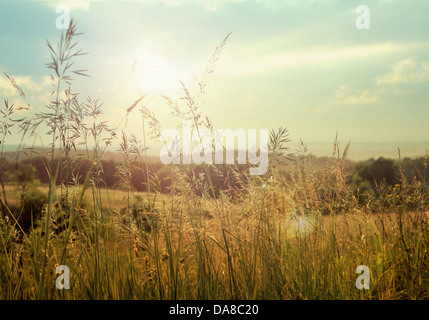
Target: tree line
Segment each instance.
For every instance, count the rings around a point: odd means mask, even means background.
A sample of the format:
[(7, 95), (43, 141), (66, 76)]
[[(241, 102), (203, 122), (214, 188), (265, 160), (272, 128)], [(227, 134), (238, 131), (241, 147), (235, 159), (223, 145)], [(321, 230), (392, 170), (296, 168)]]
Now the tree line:
[[(400, 183), (404, 177), (409, 180), (418, 179), (426, 184), (429, 182), (428, 157), (413, 158), (405, 158), (401, 161), (381, 158), (355, 162), (351, 162), (348, 178), (350, 184), (356, 186), (363, 186), (374, 189), (381, 183), (392, 186)], [(0, 159), (0, 181), (2, 185), (11, 183), (15, 183), (22, 187), (24, 192), (27, 185), (35, 181), (45, 184), (49, 183), (50, 177), (46, 168), (46, 162), (41, 158), (33, 158), (22, 160), (15, 164), (10, 164), (6, 158)], [(67, 166), (69, 170), (61, 170), (62, 174), (57, 176), (56, 184), (83, 184), (91, 165), (90, 160), (81, 160), (77, 164), (73, 162), (68, 164), (62, 162), (62, 166)], [(109, 188), (117, 188), (121, 181), (119, 170), (121, 163), (114, 160), (101, 160), (100, 173), (100, 185)], [(130, 182), (132, 187), (135, 191), (142, 192), (147, 190), (147, 175), (144, 162), (133, 161), (129, 163)], [(237, 184), (239, 179), (228, 173), (228, 166), (224, 165), (219, 172), (209, 172), (213, 186), (217, 189), (222, 189)], [(160, 182), (161, 191), (165, 191), (171, 184), (169, 177), (171, 173), (172, 167), (166, 166), (159, 162), (150, 162), (149, 167), (149, 175), (154, 174)], [(207, 173), (203, 166), (191, 165), (188, 173), (191, 181), (199, 176)], [(55, 168), (60, 160), (56, 159), (53, 164)], [(287, 167), (281, 171), (287, 176)], [(237, 172), (244, 171), (238, 166)]]

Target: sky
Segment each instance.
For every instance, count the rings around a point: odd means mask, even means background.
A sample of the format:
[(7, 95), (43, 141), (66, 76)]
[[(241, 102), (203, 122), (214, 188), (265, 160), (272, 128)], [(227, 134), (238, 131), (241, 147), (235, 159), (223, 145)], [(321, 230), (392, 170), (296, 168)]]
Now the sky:
[[(55, 44), (61, 33), (56, 24), (61, 13), (55, 12), (59, 5), (67, 6), (73, 19), (78, 22), (79, 47), (89, 53), (76, 59), (76, 68), (89, 70), (90, 78), (75, 77), (73, 87), (83, 101), (88, 96), (103, 102), (103, 118), (116, 128), (131, 104), (143, 94), (147, 94), (143, 102), (158, 116), (163, 129), (178, 127), (182, 121), (171, 116), (169, 108), (162, 95), (176, 99), (182, 97), (181, 82), (192, 92), (198, 92), (197, 80), (202, 78), (216, 47), (230, 34), (216, 64), (207, 78), (206, 92), (199, 100), (202, 113), (208, 116), (216, 129), (267, 129), (288, 128), (293, 144), (298, 141), (327, 143), (333, 142), (337, 133), (343, 144), (351, 140), (351, 147), (368, 143), (386, 144), (398, 143), (407, 148), (413, 142), (422, 150), (414, 150), (423, 155), (429, 146), (429, 34), (429, 0), (375, 0), (371, 1), (315, 0), (96, 0), (61, 1), (49, 0), (0, 0), (0, 104), (5, 98), (19, 106), (24, 103), (3, 73), (11, 75), (24, 90), (33, 113), (40, 112), (52, 98), (51, 70), (45, 68), (51, 57), (45, 40)], [(126, 130), (142, 136), (142, 121), (137, 109), (128, 119)], [(355, 12), (359, 4), (369, 7), (369, 29), (358, 29), (356, 23), (363, 12)], [(43, 130), (37, 143), (50, 143)], [(8, 138), (10, 144), (19, 142), (16, 135)]]

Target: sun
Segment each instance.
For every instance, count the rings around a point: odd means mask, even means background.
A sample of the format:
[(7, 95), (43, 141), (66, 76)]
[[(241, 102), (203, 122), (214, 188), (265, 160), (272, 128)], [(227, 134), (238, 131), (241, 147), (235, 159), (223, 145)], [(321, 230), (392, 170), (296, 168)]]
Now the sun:
[(163, 83), (167, 75), (165, 63), (156, 57), (147, 55), (138, 57), (133, 61), (132, 70), (136, 86), (143, 87), (141, 88), (150, 87), (154, 89), (158, 89), (163, 86)]
[(145, 94), (154, 95), (170, 95), (175, 90), (179, 89), (180, 79), (173, 65), (167, 59), (163, 59), (160, 55), (145, 53), (147, 54), (139, 54), (134, 56), (131, 60), (132, 79), (135, 87)]

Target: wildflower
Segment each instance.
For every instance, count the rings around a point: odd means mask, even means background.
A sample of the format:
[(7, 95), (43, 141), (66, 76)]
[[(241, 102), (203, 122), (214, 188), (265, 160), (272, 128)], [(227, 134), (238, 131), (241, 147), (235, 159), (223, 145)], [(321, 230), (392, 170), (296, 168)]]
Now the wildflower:
[(165, 251), (162, 256), (162, 258), (161, 256), (162, 261), (166, 261), (169, 257), (169, 255), (167, 251)]

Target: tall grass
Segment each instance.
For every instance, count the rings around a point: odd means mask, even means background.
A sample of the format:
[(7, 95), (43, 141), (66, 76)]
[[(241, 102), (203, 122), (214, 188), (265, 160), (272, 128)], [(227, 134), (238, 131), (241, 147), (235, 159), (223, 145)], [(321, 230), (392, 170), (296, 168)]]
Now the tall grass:
[[(41, 126), (50, 128), (51, 150), (49, 155), (35, 154), (43, 159), (50, 179), (45, 207), (28, 232), (23, 230), (16, 215), (8, 206), (3, 177), (6, 168), (2, 159), (0, 173), (2, 188), (0, 224), (0, 299), (429, 299), (429, 260), (428, 197), (422, 186), (426, 181), (409, 181), (403, 176), (401, 184), (393, 188), (386, 186), (381, 196), (368, 195), (368, 200), (362, 204), (347, 182), (346, 172), (348, 144), (342, 153), (336, 137), (331, 160), (324, 169), (316, 169), (303, 142), (294, 163), (290, 157), (288, 131), (282, 128), (271, 132), (269, 145), (270, 159), (268, 172), (262, 176), (250, 176), (240, 166), (204, 165), (198, 175), (191, 166), (172, 166), (168, 192), (162, 191), (159, 175), (148, 165), (146, 136), (159, 140), (161, 125), (155, 115), (144, 103), (143, 95), (124, 112), (124, 120), (140, 105), (143, 128), (143, 143), (121, 123), (114, 128), (99, 119), (103, 104), (89, 97), (82, 103), (78, 94), (72, 91), (72, 75), (85, 76), (85, 71), (70, 69), (82, 53), (78, 49), (76, 22), (71, 21), (68, 31), (62, 35), (56, 49), (48, 42), (53, 61), (47, 66), (52, 69), (53, 99), (42, 112), (15, 120), (12, 106), (4, 99), (2, 127), (2, 148), (13, 125), (19, 126), (22, 137), (37, 135)], [(182, 82), (183, 98), (177, 101), (165, 97), (175, 116), (182, 120), (190, 120), (195, 131), (204, 128), (213, 131), (213, 125), (200, 109), (201, 97), (206, 89), (208, 77), (228, 39), (229, 34), (216, 49), (206, 68), (195, 95)], [(123, 209), (115, 209), (105, 188), (101, 163), (104, 151), (117, 138), (123, 158), (117, 173), (120, 181), (117, 187), (124, 192)], [(68, 265), (71, 276), (71, 290), (60, 290), (55, 287), (57, 265)], [(370, 290), (358, 290), (355, 285), (358, 265), (367, 265), (371, 271)], [(134, 170), (145, 172), (146, 195), (138, 194), (130, 180)], [(89, 166), (82, 186), (77, 181), (80, 166)], [(226, 181), (227, 189), (217, 190), (213, 179)], [(286, 176), (280, 171), (285, 160), (291, 168)], [(71, 150), (79, 152), (79, 144), (86, 150), (77, 157), (71, 157)], [(25, 98), (23, 90), (8, 76), (20, 95)], [(123, 135), (115, 136), (120, 128)], [(58, 176), (62, 184), (56, 185)]]

